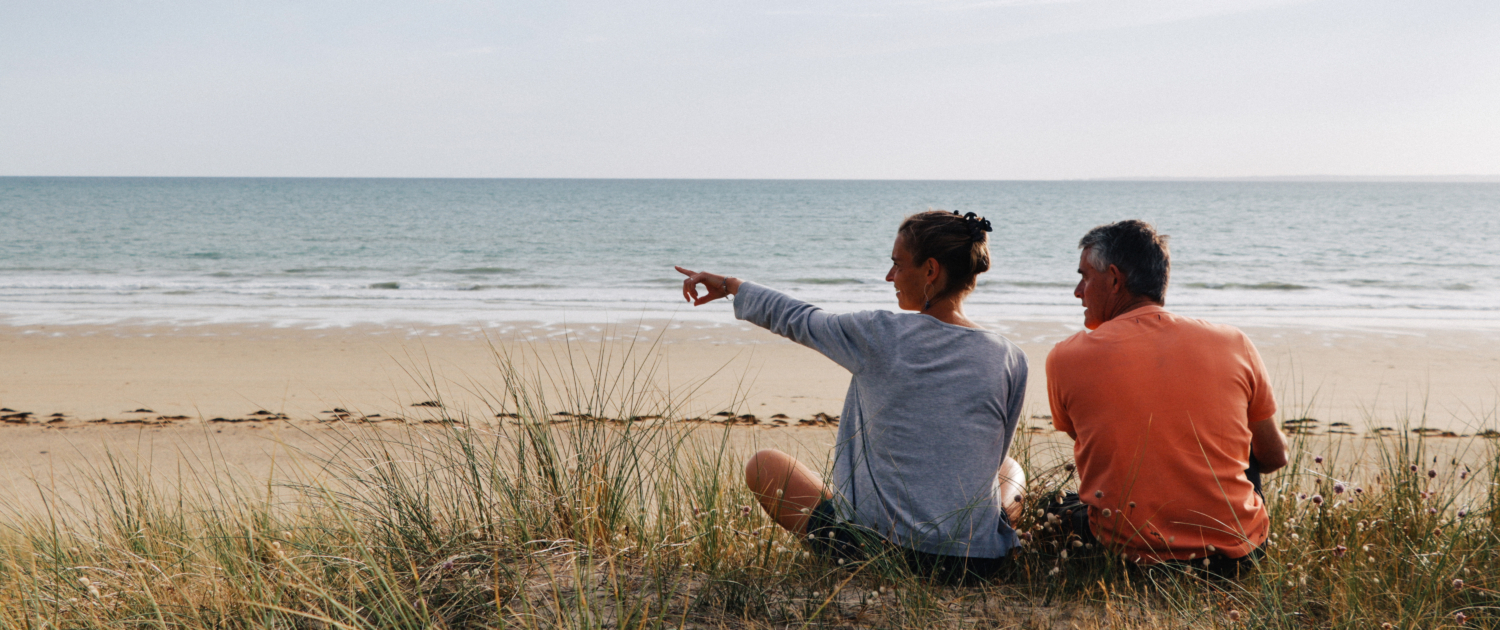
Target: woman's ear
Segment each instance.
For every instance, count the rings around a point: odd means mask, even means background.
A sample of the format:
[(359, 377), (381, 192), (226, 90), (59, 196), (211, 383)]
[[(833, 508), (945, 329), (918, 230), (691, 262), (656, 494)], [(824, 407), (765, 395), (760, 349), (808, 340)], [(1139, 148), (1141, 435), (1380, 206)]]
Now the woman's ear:
[(923, 263), (924, 271), (924, 278), (930, 283), (936, 283), (941, 275), (941, 267), (935, 258), (930, 257)]

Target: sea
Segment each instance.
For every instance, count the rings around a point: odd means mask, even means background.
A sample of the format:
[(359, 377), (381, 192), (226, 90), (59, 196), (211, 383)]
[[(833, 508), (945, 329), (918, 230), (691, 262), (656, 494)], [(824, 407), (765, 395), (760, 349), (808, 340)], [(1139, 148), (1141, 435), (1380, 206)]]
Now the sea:
[(1048, 321), (1080, 323), (1082, 310), (1074, 297), (1079, 239), (1092, 226), (1128, 218), (1145, 219), (1171, 238), (1172, 268), (1167, 307), (1184, 314), (1249, 325), (1500, 328), (1500, 183), (1139, 181), (844, 181), (499, 179), (89, 178), (0, 177), (0, 326), (246, 324), (314, 329), (365, 325), (486, 327), (533, 321), (545, 324), (660, 320), (721, 324), (734, 321), (724, 302), (695, 308), (683, 303), (676, 265), (749, 279), (838, 312), (895, 308), (894, 288), (884, 280), (896, 228), (905, 215), (929, 209), (974, 212), (991, 220), (993, 266), (965, 307), (978, 322)]

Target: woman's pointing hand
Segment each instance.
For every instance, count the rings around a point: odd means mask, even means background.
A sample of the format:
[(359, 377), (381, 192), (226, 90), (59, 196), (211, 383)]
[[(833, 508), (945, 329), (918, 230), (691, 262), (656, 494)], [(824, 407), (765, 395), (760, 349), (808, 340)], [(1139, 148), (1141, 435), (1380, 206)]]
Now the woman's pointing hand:
[[(683, 295), (686, 301), (691, 302), (697, 306), (731, 295), (737, 294), (741, 281), (735, 278), (718, 275), (706, 272), (695, 272), (677, 265), (675, 269), (687, 277), (683, 284)], [(700, 284), (705, 288), (705, 294), (700, 297), (697, 290)]]

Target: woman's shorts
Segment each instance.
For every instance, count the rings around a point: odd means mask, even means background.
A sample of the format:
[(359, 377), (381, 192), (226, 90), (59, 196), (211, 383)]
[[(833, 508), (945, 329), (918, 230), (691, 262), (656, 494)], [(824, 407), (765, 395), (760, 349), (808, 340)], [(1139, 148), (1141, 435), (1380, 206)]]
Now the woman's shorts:
[(908, 569), (917, 574), (928, 576), (942, 583), (964, 583), (998, 577), (1004, 569), (1010, 565), (1008, 557), (992, 558), (973, 558), (935, 554), (904, 548), (891, 543), (875, 531), (850, 523), (837, 520), (832, 501), (823, 500), (817, 505), (811, 514), (808, 526), (809, 534), (805, 542), (813, 553), (826, 558), (855, 562), (886, 554), (903, 561)]

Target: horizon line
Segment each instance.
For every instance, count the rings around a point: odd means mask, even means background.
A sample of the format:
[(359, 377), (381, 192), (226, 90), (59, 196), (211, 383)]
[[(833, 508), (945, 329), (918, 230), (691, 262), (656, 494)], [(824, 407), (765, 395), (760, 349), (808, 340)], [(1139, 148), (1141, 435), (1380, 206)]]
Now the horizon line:
[(1133, 176), (991, 179), (958, 178), (946, 179), (918, 178), (818, 178), (705, 177), (496, 177), (448, 176), (349, 176), (283, 175), (0, 175), (0, 179), (331, 179), (354, 180), (568, 180), (591, 181), (794, 181), (989, 182), (1297, 182), (1358, 183), (1362, 182), (1419, 183), (1500, 183), (1500, 175), (1454, 174), (1450, 175), (1281, 175), (1259, 176)]

